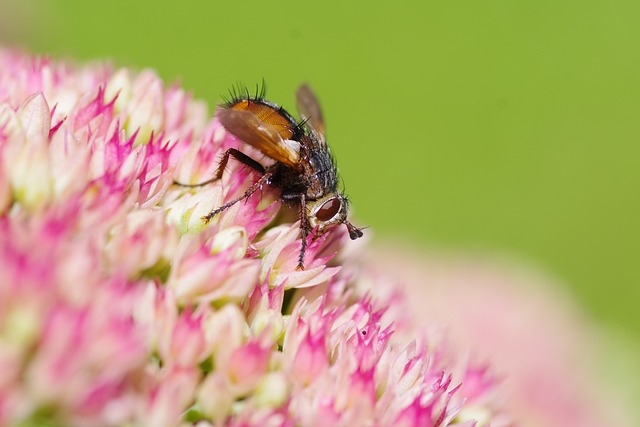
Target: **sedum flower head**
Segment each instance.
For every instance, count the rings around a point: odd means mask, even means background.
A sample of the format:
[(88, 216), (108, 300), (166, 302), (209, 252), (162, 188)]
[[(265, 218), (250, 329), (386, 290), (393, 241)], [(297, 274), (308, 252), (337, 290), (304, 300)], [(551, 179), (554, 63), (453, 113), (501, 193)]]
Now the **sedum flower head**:
[(342, 227), (308, 243), (305, 271), (295, 270), (301, 243), (297, 224), (283, 223), (277, 215), (281, 208), (277, 191), (268, 190), (230, 208), (205, 225), (201, 216), (240, 194), (258, 177), (231, 161), (222, 180), (196, 190), (172, 185), (173, 180), (195, 183), (210, 179), (224, 150), (233, 147), (249, 150), (206, 113), (208, 108), (178, 87), (166, 87), (153, 71), (115, 70), (101, 63), (82, 67), (0, 50), (0, 425), (107, 426), (460, 426), (487, 425), (498, 412), (492, 396), (496, 388), (491, 371), (449, 354), (444, 340), (414, 328), (403, 316), (403, 298), (384, 277), (375, 275), (343, 250), (349, 241)]

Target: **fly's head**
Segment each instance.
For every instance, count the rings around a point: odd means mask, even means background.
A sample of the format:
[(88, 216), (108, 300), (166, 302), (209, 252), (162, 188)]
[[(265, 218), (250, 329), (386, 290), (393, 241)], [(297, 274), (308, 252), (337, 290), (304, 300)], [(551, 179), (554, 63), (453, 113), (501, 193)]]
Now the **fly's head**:
[(323, 235), (328, 229), (337, 225), (343, 224), (347, 227), (351, 239), (354, 240), (364, 235), (361, 230), (350, 223), (347, 219), (349, 207), (348, 199), (340, 193), (329, 194), (317, 200), (307, 202), (309, 209), (308, 221), (311, 228), (317, 227), (317, 235)]

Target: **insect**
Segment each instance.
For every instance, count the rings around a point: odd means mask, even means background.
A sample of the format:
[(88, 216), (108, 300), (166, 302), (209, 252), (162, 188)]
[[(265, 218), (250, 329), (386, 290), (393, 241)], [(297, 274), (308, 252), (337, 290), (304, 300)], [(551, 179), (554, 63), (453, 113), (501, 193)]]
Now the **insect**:
[(298, 205), (302, 242), (297, 268), (304, 269), (304, 258), (308, 235), (315, 229), (318, 236), (334, 226), (344, 224), (347, 228), (351, 239), (362, 237), (362, 229), (354, 226), (347, 219), (349, 203), (345, 195), (338, 190), (338, 173), (325, 138), (325, 127), (318, 100), (308, 85), (301, 85), (296, 94), (301, 121), (297, 121), (280, 106), (265, 99), (265, 86), (253, 96), (247, 92), (233, 93), (231, 99), (223, 105), (217, 114), (221, 123), (231, 134), (260, 151), (275, 162), (269, 166), (265, 166), (237, 149), (231, 148), (224, 153), (213, 178), (203, 183), (183, 186), (202, 186), (220, 179), (231, 156), (261, 175), (259, 179), (245, 191), (243, 195), (222, 205), (202, 218), (206, 222), (236, 203), (250, 197), (265, 184), (281, 189), (281, 200)]

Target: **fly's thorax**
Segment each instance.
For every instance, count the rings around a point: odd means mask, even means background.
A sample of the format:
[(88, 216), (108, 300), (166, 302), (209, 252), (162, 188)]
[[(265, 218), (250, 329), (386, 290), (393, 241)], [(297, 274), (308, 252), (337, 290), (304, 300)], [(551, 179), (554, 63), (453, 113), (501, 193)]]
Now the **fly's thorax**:
[(317, 227), (317, 231), (318, 235), (324, 234), (328, 228), (345, 223), (347, 219), (348, 211), (348, 200), (341, 193), (332, 193), (316, 200), (307, 201), (308, 217), (308, 221), (311, 228)]
[(328, 150), (319, 147), (308, 150), (304, 153), (303, 160), (304, 175), (307, 181), (307, 187), (306, 196), (310, 199), (320, 199), (329, 194), (337, 193), (338, 181), (338, 173), (332, 158)]

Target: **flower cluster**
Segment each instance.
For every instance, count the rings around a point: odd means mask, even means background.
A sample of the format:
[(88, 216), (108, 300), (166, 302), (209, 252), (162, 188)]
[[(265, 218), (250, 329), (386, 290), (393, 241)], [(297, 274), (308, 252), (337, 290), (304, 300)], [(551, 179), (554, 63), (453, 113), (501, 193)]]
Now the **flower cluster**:
[(115, 426), (123, 425), (174, 426), (461, 426), (486, 425), (498, 413), (491, 396), (496, 387), (488, 369), (449, 355), (444, 340), (413, 329), (403, 315), (402, 298), (385, 279), (370, 273), (342, 249), (348, 240), (345, 231), (337, 228), (318, 239), (309, 238), (304, 271), (295, 269), (301, 244), (298, 224), (282, 222), (277, 191), (265, 188), (262, 193), (226, 210), (206, 225), (201, 218), (216, 207), (242, 193), (258, 177), (231, 161), (221, 181), (196, 189), (173, 185), (173, 181), (196, 183), (211, 178), (221, 154), (231, 146), (251, 151), (208, 115), (207, 108), (178, 87), (166, 87), (152, 71), (113, 70), (103, 63), (80, 67), (0, 50), (0, 426), (22, 425)]

